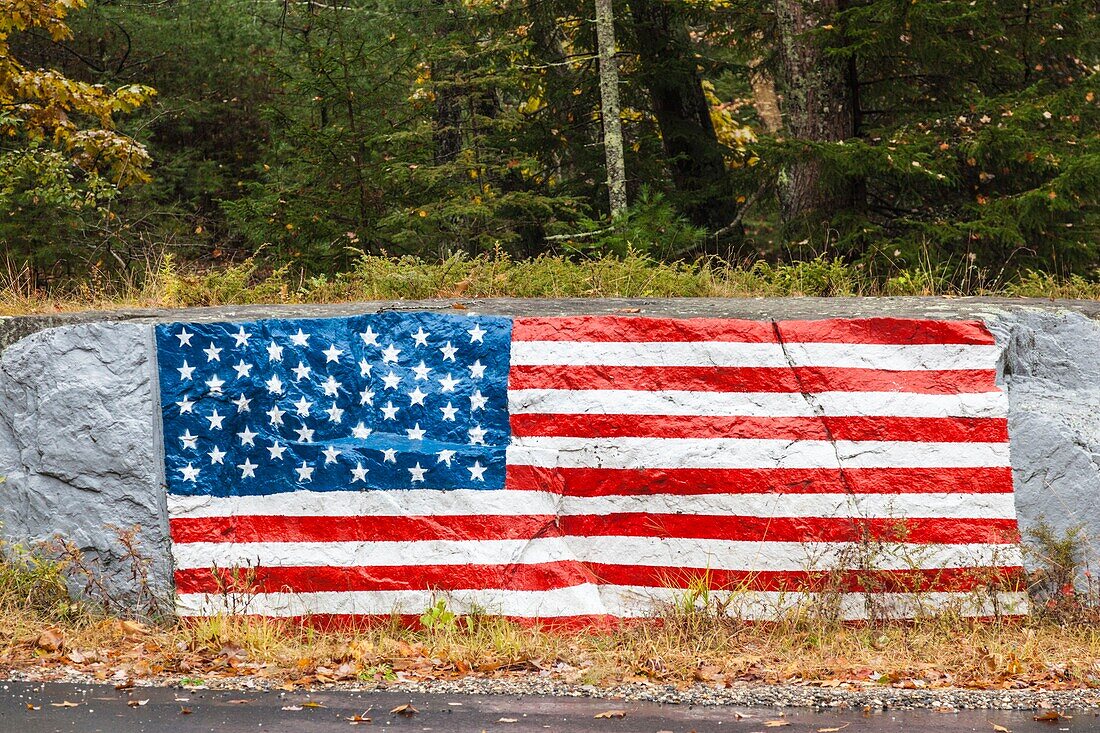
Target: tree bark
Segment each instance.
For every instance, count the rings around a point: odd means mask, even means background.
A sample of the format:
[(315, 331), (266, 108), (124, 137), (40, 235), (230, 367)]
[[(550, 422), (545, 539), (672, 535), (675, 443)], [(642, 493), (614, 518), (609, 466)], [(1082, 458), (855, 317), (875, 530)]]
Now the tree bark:
[(681, 199), (684, 213), (693, 223), (712, 232), (722, 228), (734, 218), (732, 195), (727, 186), (728, 177), (722, 150), (718, 141), (685, 24), (668, 3), (661, 0), (629, 0), (639, 56), (641, 80), (649, 92), (672, 179)]
[(615, 39), (612, 0), (596, 0), (596, 22), (599, 65), (601, 105), (603, 122), (604, 142), (610, 212), (612, 220), (625, 212), (627, 205), (624, 148), (621, 124), (621, 111), (618, 86), (619, 80), (615, 57)]
[[(434, 162), (437, 166), (455, 161), (462, 149), (462, 92), (457, 83), (456, 71), (451, 64), (443, 61), (434, 61), (430, 67), (433, 91), (435, 98), (435, 114), (433, 119), (432, 132), (434, 147)], [(432, 0), (447, 17), (439, 22), (435, 32), (437, 38), (443, 40), (454, 31), (454, 21), (446, 0)]]
[[(833, 22), (844, 0), (775, 0), (776, 18), (779, 32), (780, 88), (782, 95), (781, 107), (787, 131), (791, 137), (813, 142), (839, 142), (855, 136), (857, 114), (854, 75), (848, 61), (827, 57), (820, 34), (821, 27)], [(784, 222), (813, 221), (839, 209), (849, 208), (856, 203), (859, 187), (856, 181), (827, 176), (822, 159), (810, 150), (802, 159), (789, 165), (781, 174), (779, 194)]]

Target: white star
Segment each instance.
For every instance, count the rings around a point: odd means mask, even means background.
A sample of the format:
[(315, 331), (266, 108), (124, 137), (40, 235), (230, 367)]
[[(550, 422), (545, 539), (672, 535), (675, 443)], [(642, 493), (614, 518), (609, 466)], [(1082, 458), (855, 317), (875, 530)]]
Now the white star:
[(303, 461), (301, 467), (293, 469), (298, 473), (298, 481), (303, 482), (312, 481), (312, 476), (314, 468), (308, 465), (306, 461)]
[(247, 347), (251, 334), (245, 331), (242, 325), (236, 334), (231, 334), (235, 340), (235, 347)]
[(406, 430), (408, 438), (411, 440), (423, 440), (425, 433), (425, 431), (419, 427), (419, 423), (417, 422), (414, 427)]
[(358, 365), (360, 369), (360, 376), (369, 376), (371, 373), (372, 365), (368, 362), (366, 358), (362, 358), (359, 362)]
[(423, 406), (427, 394), (420, 390), (419, 386), (417, 386), (414, 391), (409, 393), (410, 401), (411, 399), (410, 406), (419, 404)]
[(366, 482), (366, 474), (370, 471), (361, 465), (361, 462), (357, 462), (355, 467), (352, 471), (352, 483), (359, 481)]
[(378, 334), (375, 333), (369, 325), (365, 331), (359, 334), (365, 345), (370, 345), (379, 346), (377, 339)]
[(258, 464), (252, 464), (249, 458), (247, 456), (245, 462), (242, 464), (238, 464), (237, 467), (241, 469), (242, 473), (241, 478), (255, 477), (254, 469), (258, 467)]
[(385, 389), (396, 389), (402, 378), (391, 370), (383, 379)]
[(295, 373), (296, 381), (300, 381), (309, 378), (311, 371), (310, 367), (302, 362), (300, 362), (299, 365), (291, 370)]
[(177, 368), (181, 375), (181, 381), (187, 380), (191, 380), (195, 367), (190, 367), (185, 359), (181, 368)]
[(485, 372), (486, 366), (482, 365), (479, 359), (468, 367), (470, 371), (472, 379), (479, 379), (483, 377)]
[(373, 404), (373, 401), (375, 394), (373, 391), (368, 388), (364, 388), (360, 393), (360, 405)]
[(455, 416), (459, 409), (454, 407), (449, 401), (445, 407), (440, 408), (443, 415), (442, 419), (445, 421), (455, 421)]
[(392, 401), (388, 401), (386, 406), (380, 409), (384, 415), (385, 419), (392, 420), (396, 418), (396, 414), (400, 408), (393, 406)]
[(207, 357), (208, 363), (214, 361), (220, 361), (220, 354), (222, 349), (215, 346), (213, 342), (210, 342), (209, 347), (203, 350)]
[(308, 443), (311, 442), (315, 431), (309, 428), (304, 424), (299, 428), (297, 430), (298, 438), (299, 442), (304, 442)]
[(183, 400), (175, 403), (179, 408), (180, 414), (187, 413), (192, 413), (192, 409), (195, 403), (189, 399), (189, 397), (185, 395)]
[(225, 451), (220, 450), (216, 445), (207, 455), (210, 457), (211, 465), (218, 464), (223, 464), (223, 458), (227, 455)]
[(297, 346), (303, 347), (307, 346), (310, 335), (303, 332), (301, 328), (299, 328), (297, 333), (290, 336), (290, 339), (293, 344)]
[(250, 427), (246, 426), (245, 430), (237, 434), (241, 441), (242, 446), (247, 445), (255, 445), (254, 440), (258, 434), (250, 430)]
[(200, 472), (199, 468), (195, 467), (189, 462), (187, 466), (180, 469), (184, 481), (188, 481), (195, 482)]
[(175, 335), (179, 340), (179, 347), (187, 346), (191, 346), (190, 340), (193, 334), (187, 331), (186, 327), (183, 327), (179, 334)]
[(210, 379), (205, 382), (209, 388), (210, 392), (218, 394), (222, 393), (222, 386), (226, 383), (215, 373)]
[(330, 344), (330, 347), (322, 352), (326, 357), (326, 363), (333, 362), (339, 362), (339, 358), (344, 352), (336, 347), (335, 344)]
[(371, 435), (372, 430), (366, 427), (361, 420), (352, 430), (353, 437), (357, 439), (366, 439)]
[(222, 429), (225, 416), (220, 415), (216, 409), (206, 418), (209, 421), (211, 430)]
[(470, 444), (478, 444), (485, 445), (485, 441), (484, 438), (487, 431), (481, 428), (480, 425), (476, 425), (468, 431), (470, 438)]
[(330, 375), (323, 385), (323, 387), (325, 394), (334, 397), (338, 395), (339, 390), (343, 385), (335, 379), (332, 375)]
[(340, 408), (334, 403), (326, 410), (329, 420), (334, 423), (340, 423), (345, 410)]
[(283, 390), (283, 384), (277, 375), (273, 374), (269, 380), (265, 383), (268, 391), (272, 394), (280, 394)]
[(283, 454), (286, 450), (286, 446), (282, 445), (276, 440), (271, 447), (266, 448), (269, 452), (271, 460), (282, 460)]
[(474, 465), (467, 468), (471, 475), (471, 480), (484, 481), (484, 473), (487, 467), (481, 466), (479, 461), (475, 461)]
[(273, 339), (266, 348), (269, 355), (269, 361), (281, 361), (282, 359), (283, 347), (276, 344)]
[(445, 378), (439, 380), (443, 392), (453, 392), (460, 380), (456, 379), (453, 379), (449, 372)]
[(296, 402), (292, 404), (296, 407), (296, 415), (304, 417), (309, 416), (311, 407), (313, 403), (308, 400), (303, 396)]
[(458, 349), (452, 346), (451, 342), (449, 341), (442, 347), (439, 348), (442, 353), (444, 362), (445, 360), (455, 361), (455, 355)]
[(449, 468), (456, 453), (455, 450), (445, 449), (440, 451), (439, 450), (437, 463), (445, 463)]
[(420, 465), (418, 461), (415, 466), (407, 469), (411, 473), (411, 482), (422, 482), (425, 480), (424, 476), (428, 469), (420, 467)]
[(430, 333), (424, 331), (422, 327), (419, 327), (417, 333), (412, 335), (416, 346), (427, 346), (427, 339), (430, 335)]
[(197, 449), (197, 440), (198, 436), (192, 435), (188, 429), (179, 438), (184, 449)]
[(412, 368), (416, 380), (426, 380), (431, 369), (427, 367), (423, 359), (418, 366)]
[(398, 355), (400, 354), (400, 350), (395, 348), (393, 344), (390, 344), (382, 353), (383, 362), (388, 363), (392, 362), (396, 363), (398, 359)]
[(483, 337), (487, 332), (479, 326), (476, 322), (474, 328), (467, 331), (470, 336), (470, 342), (471, 344), (476, 342), (483, 343)]
[(391, 448), (381, 450), (384, 455), (384, 461), (396, 463), (396, 450)]
[(475, 411), (484, 408), (487, 402), (487, 398), (483, 396), (480, 390), (476, 390), (470, 397), (471, 405), (471, 411)]
[(286, 412), (280, 409), (277, 404), (266, 412), (270, 419), (271, 425), (282, 425), (283, 421), (282, 419)]
[(237, 406), (238, 412), (243, 412), (250, 411), (250, 399), (243, 394), (241, 394), (237, 399), (232, 402)]
[(342, 452), (333, 446), (329, 446), (322, 452), (325, 457), (325, 465), (335, 463), (337, 458)]
[(242, 358), (237, 364), (232, 367), (236, 370), (238, 379), (249, 377), (251, 369), (254, 368), (252, 364), (245, 363)]

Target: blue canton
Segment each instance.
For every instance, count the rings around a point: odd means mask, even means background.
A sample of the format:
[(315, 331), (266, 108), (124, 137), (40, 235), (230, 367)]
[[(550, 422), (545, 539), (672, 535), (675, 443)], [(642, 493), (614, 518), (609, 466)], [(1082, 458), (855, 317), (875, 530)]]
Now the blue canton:
[(345, 318), (253, 321), (244, 323), (176, 323), (156, 327), (167, 486), (173, 494), (222, 496), (255, 495), (301, 490), (503, 489), (509, 434), (507, 399), (511, 322), (508, 318), (390, 312)]

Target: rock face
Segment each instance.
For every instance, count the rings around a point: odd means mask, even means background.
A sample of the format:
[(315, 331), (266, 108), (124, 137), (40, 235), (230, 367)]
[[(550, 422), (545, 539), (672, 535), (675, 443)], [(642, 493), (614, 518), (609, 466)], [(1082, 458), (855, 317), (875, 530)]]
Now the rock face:
[[(148, 557), (151, 588), (166, 597), (172, 588), (154, 361), (153, 327), (157, 322), (323, 316), (371, 312), (388, 308), (449, 310), (451, 303), (368, 304), (346, 306), (208, 309), (174, 312), (149, 312), (0, 320), (0, 486), (0, 531), (5, 539), (27, 543), (61, 535), (101, 563), (110, 593), (120, 599), (132, 598), (139, 590), (115, 530), (140, 525), (141, 551)], [(1043, 518), (1058, 537), (1078, 526), (1093, 564), (1100, 548), (1100, 329), (1096, 304), (941, 299), (823, 300), (777, 300), (577, 301), (487, 301), (466, 303), (466, 312), (509, 315), (556, 315), (634, 312), (648, 316), (782, 319), (885, 316), (984, 320), (1003, 350), (1001, 380), (1009, 398), (1009, 428), (1018, 517), (1025, 537)], [(1042, 548), (1033, 544), (1029, 564), (1042, 565)]]
[(170, 570), (165, 509), (152, 389), (151, 336), (149, 326), (121, 323), (91, 323), (47, 329), (23, 338), (0, 354), (0, 477), (0, 519), (5, 537), (24, 543), (42, 541), (58, 535), (75, 544), (91, 562), (98, 564), (119, 602), (133, 598), (140, 590), (131, 565), (125, 561), (117, 532), (139, 526), (142, 553), (150, 559), (151, 590), (163, 596), (169, 591)]

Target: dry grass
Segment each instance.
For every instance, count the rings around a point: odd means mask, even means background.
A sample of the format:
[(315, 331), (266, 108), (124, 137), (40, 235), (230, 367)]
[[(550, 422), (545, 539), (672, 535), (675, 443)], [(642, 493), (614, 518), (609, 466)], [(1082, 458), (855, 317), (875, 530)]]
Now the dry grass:
[(568, 633), (527, 628), (502, 620), (485, 618), (451, 627), (414, 631), (395, 623), (358, 631), (324, 631), (271, 620), (243, 617), (206, 619), (195, 623), (149, 626), (107, 618), (57, 625), (40, 616), (6, 608), (0, 618), (0, 665), (33, 670), (46, 677), (64, 667), (76, 667), (97, 678), (164, 676), (189, 683), (207, 683), (241, 675), (256, 675), (288, 686), (313, 686), (332, 682), (445, 679), (461, 676), (510, 677), (539, 672), (566, 682), (602, 685), (646, 681), (684, 685), (696, 683), (727, 685), (738, 681), (819, 684), (884, 684), (904, 687), (1055, 688), (1100, 686), (1100, 630), (1091, 624), (1058, 625), (1035, 621), (989, 623), (942, 620), (874, 628), (800, 622), (745, 624), (702, 619), (666, 618), (663, 623), (637, 623), (615, 629)]
[(121, 275), (95, 271), (79, 282), (38, 287), (30, 270), (9, 264), (0, 271), (0, 315), (82, 310), (145, 307), (174, 307), (266, 303), (319, 303), (436, 298), (541, 297), (758, 297), (771, 296), (988, 295), (1094, 299), (1100, 297), (1100, 285), (1075, 276), (1066, 279), (1034, 271), (1011, 281), (969, 267), (929, 266), (873, 274), (860, 266), (822, 258), (787, 264), (759, 262), (734, 265), (708, 260), (693, 264), (658, 262), (635, 252), (624, 257), (609, 256), (581, 259), (548, 255), (518, 262), (502, 254), (472, 258), (457, 255), (434, 263), (413, 258), (361, 257), (349, 271), (330, 276), (308, 277), (288, 266), (274, 269), (255, 261), (206, 269), (179, 267), (169, 254), (148, 262), (139, 272)]

